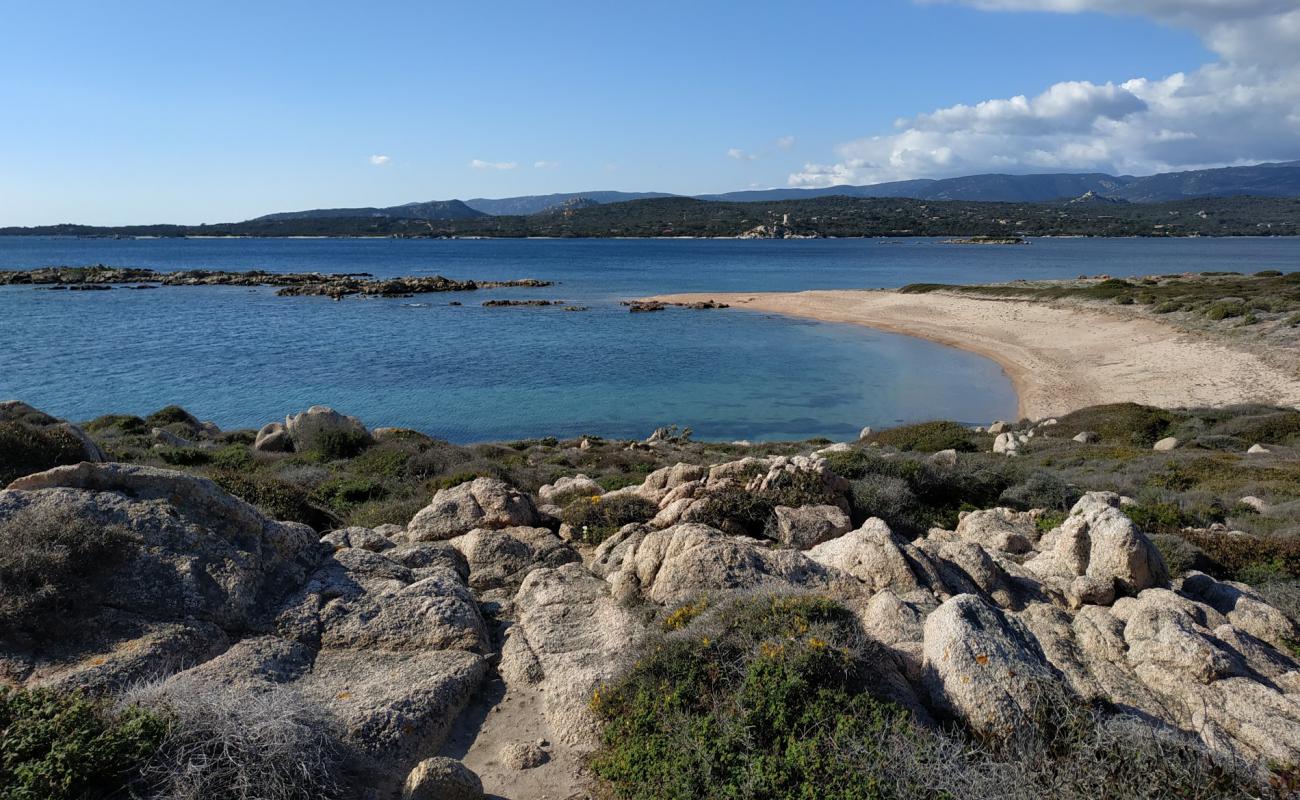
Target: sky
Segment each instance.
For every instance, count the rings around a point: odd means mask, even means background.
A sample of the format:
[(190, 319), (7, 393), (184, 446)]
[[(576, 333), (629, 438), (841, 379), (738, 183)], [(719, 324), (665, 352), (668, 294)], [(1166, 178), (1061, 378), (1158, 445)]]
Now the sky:
[(612, 189), (690, 194), (771, 187), (853, 184), (989, 172), (1100, 171), (1127, 175), (1300, 158), (1300, 0), (804, 0), (798, 3), (661, 0), (655, 3), (500, 0), (493, 2), (273, 2), (0, 0), (0, 225), (222, 222), (285, 210)]

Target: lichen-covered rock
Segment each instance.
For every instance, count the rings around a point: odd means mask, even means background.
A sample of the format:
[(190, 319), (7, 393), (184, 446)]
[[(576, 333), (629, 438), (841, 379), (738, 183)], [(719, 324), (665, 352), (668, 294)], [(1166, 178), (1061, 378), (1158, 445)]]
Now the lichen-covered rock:
[(563, 504), (558, 501), (580, 496), (598, 496), (604, 494), (604, 489), (587, 475), (580, 474), (572, 477), (567, 476), (557, 479), (554, 483), (542, 486), (538, 491), (538, 499), (543, 504)]
[(968, 512), (962, 515), (955, 532), (958, 537), (989, 549), (1020, 555), (1031, 550), (1038, 539), (1034, 518), (1031, 514), (1006, 508), (996, 508), (988, 510)]
[(778, 506), (774, 509), (775, 521), (775, 537), (778, 542), (796, 549), (805, 550), (840, 536), (852, 530), (852, 523), (847, 513), (836, 506), (822, 505), (796, 507)]
[(1150, 541), (1119, 508), (1120, 498), (1113, 493), (1090, 492), (1078, 501), (1061, 527), (1044, 536), (1040, 544), (1045, 550), (1024, 565), (1033, 572), (1045, 578), (1055, 576), (1070, 579), (1082, 575), (1102, 581), (1112, 581), (1118, 593), (1134, 594), (1147, 588), (1168, 583), (1168, 572), (1158, 551)]
[(834, 575), (804, 554), (793, 550), (771, 548), (756, 540), (727, 534), (705, 525), (688, 523), (646, 534), (623, 559), (617, 574), (610, 574), (611, 583), (617, 579), (636, 587), (645, 599), (661, 604), (681, 602), (701, 594), (720, 594), (735, 590), (813, 588), (827, 589), (833, 585), (846, 592), (853, 589), (843, 576)]
[(538, 523), (537, 511), (530, 497), (498, 479), (482, 477), (454, 487), (438, 491), (427, 506), (417, 513), (407, 526), (407, 538), (413, 542), (447, 540), (479, 528), (486, 529), (499, 529), (513, 527), (532, 527)]
[(470, 569), (469, 582), (471, 587), (478, 591), (507, 588), (513, 592), (528, 573), (534, 569), (582, 561), (577, 552), (552, 532), (544, 528), (513, 527), (499, 530), (479, 529), (449, 540), (449, 544), (464, 555)]
[(596, 747), (600, 725), (589, 707), (593, 692), (600, 685), (617, 677), (649, 632), (636, 615), (612, 597), (609, 585), (576, 563), (534, 570), (523, 581), (513, 603), (518, 616), (508, 631), (498, 670), (507, 683), (541, 687), (544, 711), (550, 729), (559, 740), (582, 751)]
[(924, 665), (926, 686), (934, 703), (958, 715), (978, 732), (1005, 736), (1031, 713), (1038, 698), (1041, 682), (1055, 679), (1030, 635), (1013, 619), (975, 595), (963, 594), (947, 600), (928, 616), (924, 626)]
[(888, 589), (898, 592), (907, 592), (923, 587), (902, 549), (903, 544), (880, 518), (872, 518), (856, 530), (815, 547), (807, 552), (808, 559), (822, 566), (846, 573), (861, 581), (869, 594)]

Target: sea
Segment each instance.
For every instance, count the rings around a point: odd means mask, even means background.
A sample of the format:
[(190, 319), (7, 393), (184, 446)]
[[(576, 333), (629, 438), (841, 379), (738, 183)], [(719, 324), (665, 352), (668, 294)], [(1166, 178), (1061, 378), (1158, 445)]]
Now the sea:
[[(274, 288), (194, 287), (77, 292), (0, 285), (0, 399), (20, 399), (59, 417), (83, 421), (105, 413), (143, 414), (176, 403), (224, 428), (256, 427), (319, 403), (359, 417), (368, 425), (409, 427), (457, 443), (590, 435), (640, 439), (664, 424), (689, 427), (703, 440), (852, 439), (862, 429), (940, 418), (978, 424), (1016, 415), (1016, 395), (1000, 367), (980, 356), (897, 334), (731, 309), (630, 314), (620, 301), (657, 293), (897, 287), (912, 282), (974, 283), (1013, 280), (1300, 268), (1300, 238), (1173, 239), (1033, 239), (1023, 246), (959, 245), (936, 239), (721, 240), (671, 239), (131, 239), (0, 236), (0, 269), (95, 265), (132, 267), (372, 274), (379, 277), (438, 274), (461, 280), (545, 279), (555, 285), (381, 299), (277, 297)], [(576, 313), (556, 307), (484, 308), (483, 301), (496, 298), (561, 300), (588, 309)]]

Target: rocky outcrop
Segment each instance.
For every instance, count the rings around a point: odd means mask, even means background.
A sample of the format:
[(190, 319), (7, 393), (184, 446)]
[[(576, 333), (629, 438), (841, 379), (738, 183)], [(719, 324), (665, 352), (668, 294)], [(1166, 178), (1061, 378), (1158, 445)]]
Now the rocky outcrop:
[(548, 529), (532, 527), (512, 527), (499, 530), (476, 529), (447, 542), (464, 556), (469, 568), (469, 584), (477, 593), (494, 589), (506, 589), (513, 593), (528, 573), (536, 569), (582, 561), (577, 552)]
[(605, 493), (603, 488), (597, 483), (586, 475), (580, 474), (572, 477), (562, 477), (556, 480), (554, 484), (548, 484), (541, 487), (538, 491), (538, 499), (542, 504), (551, 505), (563, 505), (563, 501), (577, 497), (586, 497), (599, 496)]
[(539, 520), (536, 509), (530, 497), (498, 479), (483, 477), (437, 492), (428, 506), (417, 513), (407, 526), (407, 538), (412, 541), (434, 541), (454, 538), (477, 528), (490, 529), (535, 526)]
[(1041, 553), (1024, 563), (1026, 568), (1051, 584), (1072, 583), (1079, 575), (1114, 585), (1116, 591), (1130, 594), (1167, 582), (1169, 577), (1161, 556), (1154, 546), (1119, 509), (1120, 499), (1116, 494), (1093, 492), (1078, 501), (1061, 527), (1046, 534), (1040, 543)]
[(843, 535), (852, 529), (851, 520), (845, 511), (835, 506), (819, 505), (794, 508), (783, 506), (777, 506), (774, 511), (775, 517), (775, 538), (780, 543), (796, 549), (805, 550)]
[(486, 674), (491, 645), (476, 598), (467, 584), (468, 564), (452, 547), (441, 544), (396, 544), (377, 531), (352, 527), (320, 538), (304, 524), (273, 522), (204, 478), (141, 466), (83, 463), (21, 478), (0, 494), (0, 521), (18, 514), (77, 519), (123, 531), (121, 558), (104, 574), (103, 602), (63, 625), (55, 636), (0, 641), (0, 669), (9, 682), (105, 691), (143, 680), (163, 680), (164, 690), (189, 693), (268, 691), (276, 687), (291, 687), (335, 722), (352, 769), (365, 785), (393, 793), (409, 769), (438, 750), (454, 719)]
[(514, 600), (517, 618), (508, 631), (501, 655), (500, 672), (507, 684), (542, 688), (544, 712), (550, 728), (559, 740), (581, 751), (593, 748), (598, 740), (598, 723), (589, 707), (595, 689), (618, 676), (648, 632), (638, 616), (614, 599), (607, 584), (576, 563), (533, 571), (524, 579)]

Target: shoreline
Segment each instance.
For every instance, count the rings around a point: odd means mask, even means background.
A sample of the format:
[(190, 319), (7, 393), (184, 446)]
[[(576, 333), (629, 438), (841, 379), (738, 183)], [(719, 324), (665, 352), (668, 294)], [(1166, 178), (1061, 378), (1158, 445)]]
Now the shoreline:
[(737, 308), (836, 323), (855, 324), (890, 333), (911, 336), (980, 355), (998, 364), (1014, 384), (1020, 417), (1042, 419), (1090, 406), (1127, 401), (1167, 408), (1257, 403), (1288, 406), (1300, 406), (1300, 376), (1267, 363), (1259, 356), (1161, 322), (1022, 300), (978, 298), (945, 293), (909, 294), (880, 290), (816, 290), (803, 292), (697, 293), (659, 295), (645, 299), (669, 303), (716, 301)]

